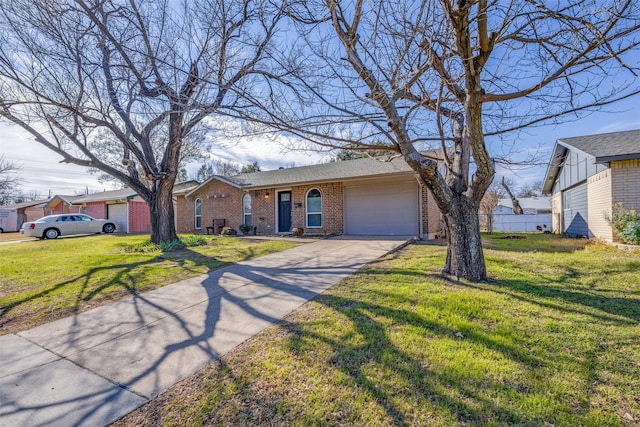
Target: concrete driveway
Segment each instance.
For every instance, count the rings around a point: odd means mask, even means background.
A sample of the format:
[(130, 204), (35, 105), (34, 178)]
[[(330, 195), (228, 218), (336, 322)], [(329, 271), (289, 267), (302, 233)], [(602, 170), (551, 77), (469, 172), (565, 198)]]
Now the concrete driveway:
[(289, 250), (262, 257), (126, 299), (14, 335), (0, 336), (0, 426), (105, 425), (123, 416), (272, 324), (362, 266), (405, 244), (411, 238), (401, 237), (342, 236), (305, 244)]

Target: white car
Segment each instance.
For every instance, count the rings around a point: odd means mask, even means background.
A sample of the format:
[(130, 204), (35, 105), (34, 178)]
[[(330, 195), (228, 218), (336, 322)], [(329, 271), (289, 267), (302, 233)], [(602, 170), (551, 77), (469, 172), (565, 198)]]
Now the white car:
[(109, 220), (96, 219), (84, 214), (63, 214), (59, 215), (52, 215), (43, 217), (33, 222), (27, 222), (23, 224), (20, 230), (21, 235), (40, 238), (54, 239), (61, 235), (63, 236), (79, 234), (108, 233), (113, 233), (116, 229), (116, 224)]

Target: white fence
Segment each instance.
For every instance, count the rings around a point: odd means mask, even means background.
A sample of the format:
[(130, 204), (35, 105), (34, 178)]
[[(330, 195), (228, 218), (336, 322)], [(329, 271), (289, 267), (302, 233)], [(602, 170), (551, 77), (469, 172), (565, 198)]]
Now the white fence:
[[(510, 232), (535, 232), (552, 231), (552, 214), (526, 214), (522, 215), (506, 214), (495, 214), (493, 217), (493, 231)], [(488, 215), (483, 219), (481, 215), (481, 224), (482, 228), (488, 229)]]

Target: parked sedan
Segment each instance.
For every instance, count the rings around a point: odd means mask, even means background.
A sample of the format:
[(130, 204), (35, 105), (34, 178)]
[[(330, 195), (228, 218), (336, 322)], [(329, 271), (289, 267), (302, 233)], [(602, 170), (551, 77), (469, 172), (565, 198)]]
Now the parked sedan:
[(59, 215), (52, 215), (43, 217), (33, 222), (27, 222), (22, 225), (20, 232), (23, 236), (52, 239), (62, 236), (79, 234), (108, 233), (113, 233), (116, 228), (115, 224), (109, 220), (96, 219), (84, 214), (63, 214)]

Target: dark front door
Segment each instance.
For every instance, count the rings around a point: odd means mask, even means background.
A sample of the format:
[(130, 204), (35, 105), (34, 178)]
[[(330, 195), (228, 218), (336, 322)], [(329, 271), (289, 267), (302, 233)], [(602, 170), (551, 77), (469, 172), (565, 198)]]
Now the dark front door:
[(285, 192), (278, 192), (278, 232), (290, 232), (292, 224), (292, 211), (291, 194), (290, 190)]

